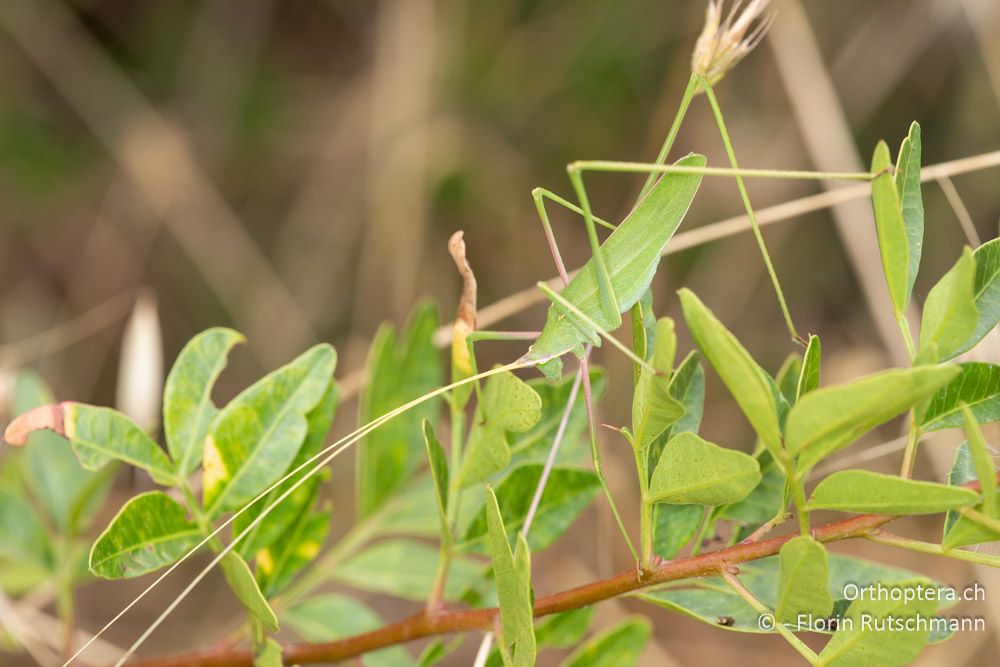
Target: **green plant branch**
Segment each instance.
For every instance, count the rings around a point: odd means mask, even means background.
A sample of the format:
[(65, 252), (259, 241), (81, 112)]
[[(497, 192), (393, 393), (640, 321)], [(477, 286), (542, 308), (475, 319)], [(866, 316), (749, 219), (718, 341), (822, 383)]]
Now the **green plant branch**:
[(912, 471), (914, 466), (916, 453), (921, 434), (916, 418), (915, 409), (909, 410), (909, 425), (907, 434), (907, 438), (901, 470), (901, 477), (908, 479), (912, 476)]
[[(743, 585), (735, 575), (726, 569), (722, 569), (719, 573), (732, 590), (760, 614), (771, 614), (770, 610), (761, 602)], [(775, 629), (791, 646), (811, 664), (815, 664), (819, 657), (781, 622), (775, 622)]]
[[(587, 606), (646, 588), (700, 576), (714, 575), (723, 569), (777, 554), (785, 543), (797, 535), (791, 534), (756, 542), (746, 542), (708, 553), (669, 561), (642, 577), (633, 568), (605, 579), (536, 599), (534, 609), (536, 618)], [(410, 617), (370, 632), (330, 642), (287, 644), (284, 649), (284, 659), (290, 663), (309, 664), (345, 660), (372, 651), (422, 638), (469, 631), (493, 629), (499, 609), (490, 608), (442, 612), (430, 614), (425, 610)], [(253, 667), (252, 652), (224, 647), (134, 662), (134, 667)], [(899, 517), (870, 514), (863, 514), (819, 526), (811, 530), (812, 537), (820, 542), (828, 543), (857, 538), (867, 538), (875, 531)], [(978, 490), (979, 482), (973, 482), (963, 487)]]
[(946, 549), (938, 544), (915, 540), (880, 530), (875, 530), (864, 537), (869, 540), (876, 543), (899, 547), (926, 554), (937, 555), (996, 568), (1000, 568), (1000, 556), (959, 549)]

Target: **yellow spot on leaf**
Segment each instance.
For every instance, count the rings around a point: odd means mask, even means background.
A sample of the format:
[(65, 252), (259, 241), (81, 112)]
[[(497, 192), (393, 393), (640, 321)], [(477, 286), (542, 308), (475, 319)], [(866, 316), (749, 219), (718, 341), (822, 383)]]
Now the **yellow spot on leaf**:
[(259, 571), (266, 575), (270, 575), (274, 570), (274, 561), (270, 549), (261, 549), (256, 556), (256, 564)]
[(220, 484), (229, 479), (229, 474), (225, 466), (218, 449), (215, 444), (213, 436), (209, 435), (205, 440), (203, 461), (204, 471), (203, 480), (206, 499), (216, 497)]
[(314, 557), (319, 553), (320, 546), (317, 542), (311, 541), (300, 544), (296, 550), (296, 554), (306, 559), (310, 559)]

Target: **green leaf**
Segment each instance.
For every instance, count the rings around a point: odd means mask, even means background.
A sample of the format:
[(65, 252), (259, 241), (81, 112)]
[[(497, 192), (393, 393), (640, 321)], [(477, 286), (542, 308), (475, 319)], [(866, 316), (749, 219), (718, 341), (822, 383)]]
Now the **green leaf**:
[(703, 410), (705, 387), (704, 371), (697, 351), (691, 351), (670, 378), (669, 392), (673, 399), (683, 406), (683, 415), (671, 425), (657, 438), (649, 446), (647, 454), (647, 468), (650, 475), (658, 462), (664, 446), (674, 435), (685, 432), (697, 432), (700, 426)]
[[(1000, 540), (1000, 535), (987, 528), (953, 511), (946, 516), (942, 546), (947, 549), (952, 549), (987, 542)], [(968, 441), (963, 442), (956, 452), (956, 456), (949, 474), (948, 484), (955, 486), (965, 485), (977, 479), (976, 468)], [(976, 509), (986, 514), (988, 509), (979, 504)], [(993, 511), (1000, 512), (1000, 504)]]
[(562, 663), (562, 667), (600, 667), (611, 665), (618, 667), (627, 667), (637, 664), (640, 657), (651, 635), (650, 621), (642, 617), (631, 617), (625, 621), (597, 635), (576, 650)]
[(975, 505), (980, 497), (974, 491), (938, 483), (914, 480), (863, 470), (846, 470), (837, 472), (823, 479), (815, 489), (807, 505), (808, 510), (828, 509), (861, 513), (874, 513), (892, 515), (906, 515), (929, 514)]
[[(921, 617), (929, 622), (936, 612), (937, 602), (933, 599), (892, 600), (866, 597), (855, 600), (849, 606), (844, 618), (839, 621), (838, 630), (820, 654), (818, 665), (825, 667), (866, 667), (872, 665), (891, 667), (906, 665), (916, 659), (929, 637), (929, 623), (913, 624), (914, 630), (907, 627), (894, 627), (890, 630), (879, 629), (879, 624)], [(898, 587), (932, 586), (930, 582), (920, 579), (897, 583)]]
[(422, 652), (416, 663), (418, 667), (430, 667), (438, 663), (446, 657), (449, 652), (449, 647), (441, 640), (435, 640), (428, 644)]
[(305, 512), (271, 545), (257, 552), (256, 557), (257, 582), (265, 597), (271, 598), (284, 589), (298, 572), (315, 560), (320, 551), (328, 530), (330, 519), (330, 511)]
[(281, 476), (295, 458), (308, 432), (307, 414), (318, 404), (327, 392), (336, 362), (336, 353), (330, 345), (321, 344), (315, 346), (290, 363), (272, 372), (242, 392), (223, 408), (210, 427), (204, 450), (204, 504), (210, 516), (241, 507)]
[(245, 341), (245, 336), (231, 329), (215, 327), (198, 334), (187, 343), (178, 356), (166, 379), (163, 396), (163, 410), (164, 430), (168, 451), (176, 463), (179, 475), (185, 478), (193, 472), (199, 463), (208, 429), (218, 412), (210, 397), (215, 381), (226, 365), (229, 352), (237, 344)]
[(797, 400), (820, 386), (821, 354), (821, 345), (819, 337), (811, 334), (803, 360), (802, 366), (796, 389), (795, 400), (789, 402), (791, 403), (797, 402)]
[(198, 526), (188, 519), (183, 506), (162, 492), (152, 491), (134, 497), (126, 503), (94, 544), (90, 553), (89, 568), (94, 575), (110, 579), (117, 579), (133, 577), (157, 570), (173, 563), (201, 542), (202, 536)]
[[(65, 438), (52, 431), (43, 430), (31, 433), (28, 437), (28, 444), (23, 453), (22, 468), (24, 481), (34, 497), (39, 500), (51, 520), (60, 532), (72, 534), (86, 530), (110, 488), (110, 470), (96, 474), (83, 468)], [(32, 409), (55, 402), (54, 396), (41, 377), (31, 370), (18, 373), (12, 397), (11, 416), (16, 417)]]
[(975, 249), (976, 272), (974, 286), (974, 295), (978, 316), (977, 325), (974, 332), (956, 354), (964, 352), (973, 347), (1000, 323), (1000, 239), (994, 239)]
[(178, 481), (174, 466), (160, 447), (138, 426), (123, 414), (109, 408), (105, 408), (72, 402), (60, 404), (65, 407), (64, 418), (65, 433), (83, 468), (96, 471), (112, 460), (119, 460), (147, 471), (156, 483), (164, 485), (175, 485)]
[(776, 457), (781, 450), (781, 436), (776, 399), (764, 372), (756, 363), (735, 337), (728, 331), (690, 290), (683, 288), (679, 293), (686, 321), (697, 344), (720, 376), (763, 442)]
[[(436, 310), (431, 304), (422, 304), (414, 310), (398, 339), (391, 325), (383, 325), (375, 336), (367, 361), (368, 379), (361, 394), (359, 417), (361, 424), (365, 424), (418, 397), (439, 387), (442, 379), (441, 357), (432, 340), (433, 334), (438, 325)], [(396, 417), (368, 434), (358, 445), (357, 469), (358, 516), (362, 518), (369, 516), (391, 496), (401, 490), (424, 459), (424, 446), (420, 426), (424, 419), (434, 420), (439, 408), (436, 402), (427, 402)]]
[(933, 363), (950, 359), (962, 350), (976, 329), (979, 317), (974, 297), (974, 285), (976, 264), (971, 250), (967, 246), (958, 261), (929, 292), (923, 308), (919, 341), (918, 363)]
[(736, 502), (749, 494), (761, 479), (758, 461), (747, 454), (718, 446), (703, 439), (692, 433), (681, 433), (668, 442), (652, 475), (647, 501), (680, 504), (721, 505)]
[(729, 520), (735, 522), (738, 527), (736, 541), (743, 540), (764, 523), (774, 518), (783, 507), (785, 496), (785, 477), (780, 465), (765, 451), (758, 459), (762, 474), (761, 481), (747, 497), (735, 503), (718, 508), (714, 516), (716, 520)]
[(996, 468), (991, 454), (988, 449), (982, 432), (972, 412), (967, 405), (963, 403), (962, 408), (965, 419), (965, 430), (969, 448), (977, 476), (980, 482), (980, 493), (982, 494), (984, 510), (987, 515), (996, 518), (998, 514), (997, 509), (997, 489)]
[[(314, 504), (321, 484), (327, 477), (327, 471), (321, 471), (300, 485), (280, 502), (254, 528), (249, 527), (265, 509), (273, 505), (281, 495), (308, 473), (309, 468), (305, 468), (278, 486), (263, 498), (245, 508), (234, 520), (232, 532), (234, 537), (248, 531), (238, 546), (239, 554), (249, 560), (260, 550), (270, 545), (286, 531), (289, 525), (293, 523)], [(289, 471), (297, 469), (322, 449), (339, 401), (339, 395), (335, 382), (331, 380), (329, 386), (318, 404), (306, 415), (307, 433), (304, 441), (295, 458), (288, 467)]]
[(48, 569), (51, 565), (51, 559), (48, 547), (48, 540), (45, 528), (40, 519), (26, 499), (6, 488), (0, 488), (0, 555), (18, 561), (42, 566)]
[(705, 512), (704, 507), (700, 505), (680, 505), (658, 504), (653, 507), (654, 517), (654, 553), (667, 560), (674, 558), (686, 544), (693, 538), (701, 523)]
[[(359, 601), (344, 595), (336, 594), (322, 594), (294, 604), (282, 614), (282, 622), (308, 642), (329, 642), (377, 629), (383, 625), (382, 619), (368, 607)], [(398, 646), (367, 653), (360, 660), (367, 667), (397, 667), (413, 664), (403, 647)]]
[(670, 393), (670, 379), (676, 347), (676, 339), (673, 320), (669, 318), (662, 318), (657, 322), (654, 352), (651, 357), (651, 364), (656, 374), (645, 368), (640, 369), (638, 381), (634, 389), (632, 408), (633, 446), (644, 454), (646, 449), (662, 434), (684, 414), (684, 405)]
[[(660, 260), (661, 253), (686, 214), (701, 182), (701, 174), (668, 173), (664, 175), (605, 241), (601, 249), (611, 282), (611, 289), (622, 313), (630, 309), (648, 289)], [(549, 309), (544, 329), (525, 357), (529, 361), (543, 360), (566, 353), (594, 337), (594, 333), (574, 317), (566, 317), (562, 308), (554, 304)], [(614, 324), (603, 311), (597, 276), (596, 262), (591, 257), (560, 295), (606, 331)], [(704, 166), (706, 159), (700, 155), (689, 155), (675, 163), (682, 166)]]
[(539, 646), (547, 646), (557, 648), (568, 648), (576, 645), (583, 639), (589, 626), (594, 610), (594, 606), (590, 606), (546, 616), (537, 622), (535, 631), (536, 641)]
[(957, 376), (960, 372), (955, 367), (918, 367), (908, 370), (894, 369), (878, 373), (847, 383), (818, 389), (806, 395), (792, 407), (786, 423), (785, 444), (790, 453), (799, 457), (799, 470), (807, 470), (826, 457), (851, 443), (867, 431), (888, 420), (914, 405)]
[(907, 299), (911, 295), (915, 279), (918, 273), (924, 236), (924, 212), (921, 191), (920, 169), (921, 165), (921, 132), (919, 124), (914, 121), (910, 126), (908, 136), (903, 140), (898, 154), (894, 182), (900, 201), (902, 216), (907, 235), (908, 246), (908, 270)]
[(929, 431), (962, 426), (964, 422), (960, 404), (967, 403), (979, 424), (1000, 421), (1000, 366), (993, 364), (977, 362), (968, 362), (958, 365), (961, 370), (959, 375), (933, 395), (919, 421), (922, 431)]
[(263, 647), (259, 649), (254, 658), (254, 667), (283, 667), (282, 654), (282, 646), (272, 638), (265, 638)]
[[(590, 503), (600, 490), (600, 485), (595, 473), (575, 468), (553, 467), (544, 489), (528, 537), (528, 545), (533, 552), (539, 552), (549, 547), (566, 531), (577, 517)], [(532, 500), (540, 480), (544, 466), (539, 464), (525, 464), (515, 468), (499, 482), (496, 488), (502, 518), (511, 539), (523, 526)], [(466, 533), (464, 548), (482, 551), (487, 547), (488, 523), (481, 504)], [(490, 502), (487, 496), (484, 501), (487, 508)]]
[[(647, 362), (651, 356), (655, 339), (656, 318), (653, 309), (653, 296), (651, 287), (646, 289), (630, 310), (632, 338), (632, 348), (636, 355)], [(633, 362), (633, 385), (638, 382), (641, 366)]]
[[(438, 564), (438, 551), (421, 542), (399, 539), (392, 539), (379, 542), (363, 551), (340, 562), (330, 574), (334, 580), (358, 589), (381, 593), (405, 599), (425, 601), (432, 589)], [(454, 558), (451, 563), (444, 598), (449, 601), (457, 600), (468, 587), (482, 576), (482, 568), (477, 562), (462, 558)]]
[(488, 487), (486, 504), (490, 549), (500, 613), (501, 629), (498, 645), (505, 664), (518, 667), (535, 665), (536, 645), (533, 624), (533, 598), (531, 586), (531, 572), (529, 547), (523, 536), (518, 534), (516, 550), (512, 553), (495, 493)]
[(785, 543), (779, 553), (780, 574), (775, 616), (779, 623), (796, 623), (800, 615), (809, 615), (819, 618), (826, 618), (833, 610), (834, 600), (829, 590), (829, 572), (828, 555), (822, 544), (809, 536), (799, 536)]
[(459, 477), (461, 487), (466, 488), (485, 480), (506, 467), (510, 461), (511, 455), (506, 432), (524, 432), (538, 422), (541, 416), (541, 400), (538, 394), (526, 383), (510, 372), (505, 372), (488, 379), (474, 414), (472, 426)]
[(229, 551), (220, 562), (220, 567), (228, 584), (246, 611), (262, 623), (263, 627), (273, 632), (278, 630), (278, 621), (273, 611), (268, 604), (246, 562), (239, 555)]
[[(557, 381), (550, 381), (543, 378), (532, 379), (527, 383), (541, 398), (542, 408), (540, 421), (523, 433), (508, 433), (512, 464), (528, 462), (543, 463), (547, 460), (553, 440), (568, 404), (574, 377), (568, 375)], [(584, 392), (579, 390), (573, 405), (560, 448), (557, 453), (556, 465), (578, 464), (584, 457), (590, 461), (589, 438), (584, 436), (587, 424)], [(590, 381), (595, 405), (603, 395), (607, 385), (607, 374), (603, 369), (590, 365)]]
[(775, 380), (780, 392), (787, 403), (792, 404), (795, 402), (797, 393), (797, 385), (802, 372), (802, 357), (796, 352), (792, 352), (784, 361), (775, 376)]
[(430, 421), (424, 420), (422, 425), (427, 454), (430, 466), (430, 472), (434, 488), (438, 511), (441, 523), (441, 539), (449, 542), (451, 535), (448, 518), (448, 504), (449, 474), (447, 457), (442, 446), (435, 436)]
[[(884, 274), (895, 313), (898, 317), (905, 311), (908, 304), (912, 281), (910, 276), (911, 248), (909, 231), (904, 220), (900, 198), (895, 181), (891, 172), (891, 157), (887, 144), (881, 140), (877, 145), (872, 158), (871, 172), (878, 175), (872, 182), (872, 198), (876, 227)], [(919, 262), (919, 245), (915, 250)]]
[[(440, 533), (440, 522), (436, 506), (435, 494), (432, 481), (429, 476), (418, 476), (396, 496), (387, 502), (380, 514), (376, 525), (380, 528), (379, 533), (383, 535), (404, 535), (426, 537), (438, 537)], [(476, 489), (472, 490), (462, 498), (472, 497)], [(462, 507), (468, 507), (463, 501)]]

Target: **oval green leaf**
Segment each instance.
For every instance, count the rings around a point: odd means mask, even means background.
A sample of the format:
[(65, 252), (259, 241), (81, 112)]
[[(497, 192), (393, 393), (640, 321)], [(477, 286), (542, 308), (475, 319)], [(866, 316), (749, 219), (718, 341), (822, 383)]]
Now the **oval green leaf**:
[(295, 458), (308, 431), (307, 413), (321, 401), (329, 386), (336, 362), (336, 353), (330, 345), (321, 344), (312, 348), (287, 365), (272, 372), (241, 393), (220, 412), (210, 428), (204, 449), (204, 504), (210, 516), (241, 507), (281, 476)]
[(761, 475), (757, 460), (744, 453), (724, 448), (709, 442), (692, 433), (681, 433), (668, 442), (652, 475), (646, 502), (660, 502), (672, 504), (719, 505), (737, 502), (749, 494), (760, 483)]
[(815, 390), (805, 396), (791, 408), (786, 424), (785, 443), (790, 453), (798, 456), (799, 470), (807, 470), (826, 457), (851, 443), (867, 431), (888, 420), (914, 405), (957, 376), (960, 370), (952, 367), (925, 366), (906, 370), (894, 369), (878, 373), (847, 383)]
[(183, 506), (162, 492), (152, 491), (134, 497), (124, 505), (110, 524), (95, 542), (91, 550), (89, 564), (91, 572), (98, 576), (110, 579), (119, 579), (133, 577), (157, 570), (171, 564), (198, 545), (202, 536), (197, 524), (189, 520)]
[(137, 425), (126, 416), (115, 410), (78, 403), (65, 403), (64, 424), (66, 437), (70, 439), (72, 447), (82, 466), (90, 470), (98, 470), (112, 460), (119, 460), (147, 471), (156, 483), (168, 486), (177, 484), (179, 479), (174, 466), (161, 448)]
[(979, 423), (988, 423), (1000, 421), (1000, 367), (994, 364), (977, 362), (960, 363), (960, 374), (933, 395), (919, 421), (922, 431), (929, 431), (962, 426), (964, 419), (961, 408), (962, 403), (966, 403)]
[(874, 513), (892, 515), (932, 514), (974, 505), (979, 501), (979, 495), (972, 490), (931, 482), (913, 480), (862, 470), (847, 470), (835, 473), (821, 481), (814, 491), (807, 505), (808, 510), (826, 509), (862, 513)]
[(780, 572), (777, 603), (775, 609), (775, 617), (779, 623), (797, 624), (800, 616), (807, 616), (815, 618), (827, 618), (833, 609), (834, 600), (829, 590), (829, 570), (828, 557), (825, 547), (810, 536), (799, 536), (785, 543), (779, 553)]
[(197, 335), (186, 344), (178, 356), (166, 379), (163, 396), (163, 409), (164, 431), (168, 450), (176, 463), (180, 476), (186, 477), (193, 472), (199, 463), (208, 429), (218, 412), (211, 399), (211, 394), (215, 381), (226, 365), (229, 352), (236, 344), (246, 341), (243, 335), (231, 329), (216, 326)]
[(686, 322), (697, 344), (722, 379), (761, 439), (775, 457), (780, 457), (781, 437), (776, 399), (764, 372), (739, 342), (698, 298), (693, 292), (685, 288), (679, 292)]

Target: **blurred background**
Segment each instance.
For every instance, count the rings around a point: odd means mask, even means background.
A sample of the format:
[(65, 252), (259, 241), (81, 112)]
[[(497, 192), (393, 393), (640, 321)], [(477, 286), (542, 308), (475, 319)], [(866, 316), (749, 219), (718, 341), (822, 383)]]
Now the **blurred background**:
[[(484, 326), (537, 330), (545, 314), (532, 285), (555, 274), (529, 193), (537, 185), (570, 196), (564, 165), (574, 159), (653, 160), (688, 80), (691, 49), (703, 23), (704, 3), (678, 0), (546, 0), (214, 1), (8, 0), (0, 4), (0, 361), (6, 388), (20, 368), (37, 369), (60, 398), (122, 406), (122, 384), (157, 375), (191, 336), (212, 325), (229, 325), (247, 334), (250, 343), (235, 352), (217, 393), (223, 399), (320, 339), (337, 345), (346, 392), (355, 391), (370, 339), (382, 320), (401, 324), (420, 297), (436, 302), (444, 322), (453, 314), (460, 283), (444, 244), (460, 228), (479, 282), (480, 309), (512, 295), (503, 311), (484, 310)], [(1000, 5), (994, 0), (776, 0), (777, 19), (767, 38), (717, 89), (742, 166), (864, 171), (878, 138), (898, 147), (912, 119), (922, 123), (924, 166), (1000, 150)], [(835, 382), (901, 362), (902, 347), (888, 309), (867, 198), (773, 217), (764, 233), (799, 329), (824, 338), (824, 382)], [(732, 328), (763, 365), (774, 372), (792, 348), (751, 234), (741, 232), (692, 246), (667, 258), (653, 283), (658, 315), (680, 316), (673, 290), (687, 284)], [(948, 180), (925, 184), (926, 236), (917, 302), (956, 259), (963, 245), (995, 237), (1000, 216), (1000, 171), (975, 163)], [(655, 635), (641, 665), (797, 664), (798, 657), (777, 638), (729, 634), (636, 602), (621, 601), (600, 608), (601, 623), (640, 610), (654, 620)], [(988, 633), (963, 635), (926, 651), (918, 664), (992, 664), (1000, 643), (1000, 581), (996, 574), (865, 545), (837, 547), (920, 570), (956, 585), (980, 579), (995, 596), (959, 612), (990, 617)], [(578, 528), (536, 561), (535, 585), (541, 595), (630, 567), (601, 503), (594, 503)], [(214, 642), (231, 607), (211, 602), (212, 582), (199, 594), (208, 604), (186, 603), (146, 648), (151, 654)], [(709, 372), (705, 437), (746, 450), (752, 433), (717, 378)], [(743, 210), (733, 181), (707, 178), (681, 232), (740, 216)], [(80, 627), (95, 631), (141, 588), (135, 581), (85, 586), (78, 604)], [(704, 96), (696, 98), (673, 152), (702, 151), (716, 167), (726, 160)], [(604, 218), (620, 220), (644, 179), (626, 175), (587, 175), (593, 206)], [(599, 418), (615, 424), (627, 417), (629, 366), (621, 356), (603, 349), (596, 358), (611, 371), (612, 383)], [(751, 199), (758, 210), (826, 191), (827, 184), (752, 180)], [(612, 484), (627, 507), (633, 490), (630, 451), (608, 431), (604, 444)], [(583, 227), (566, 214), (553, 214), (566, 265), (579, 267), (589, 255)], [(128, 643), (170, 599), (161, 592), (107, 635), (111, 642)], [(350, 522), (352, 464), (342, 460), (334, 470), (335, 534)], [(920, 474), (942, 478), (956, 443), (947, 437), (926, 447)], [(133, 311), (147, 333), (138, 352), (122, 354), (125, 325)], [(480, 366), (515, 358), (523, 345), (484, 346)], [(357, 408), (346, 400), (334, 429), (349, 431)], [(143, 482), (122, 478), (114, 492), (125, 499)], [(996, 341), (987, 340), (974, 354), (997, 362)], [(872, 445), (897, 437), (899, 423), (871, 436)], [(870, 465), (898, 467), (898, 450)], [(35, 664), (26, 658), (2, 655), (3, 664)], [(408, 612), (379, 602), (388, 619)], [(691, 345), (681, 325), (682, 350)]]

